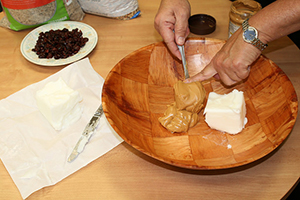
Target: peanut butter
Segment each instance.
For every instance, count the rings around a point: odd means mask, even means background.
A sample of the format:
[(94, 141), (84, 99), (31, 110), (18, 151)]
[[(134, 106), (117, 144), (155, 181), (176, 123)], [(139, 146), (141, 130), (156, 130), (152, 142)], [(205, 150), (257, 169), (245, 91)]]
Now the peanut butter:
[(202, 109), (206, 94), (205, 90), (203, 86), (200, 82), (187, 83), (181, 82), (183, 81), (179, 81), (174, 85), (175, 97), (175, 102), (168, 106), (167, 110), (165, 111), (164, 116), (158, 119), (160, 123), (172, 133), (177, 132), (186, 132), (191, 127), (195, 126), (198, 121), (198, 114)]

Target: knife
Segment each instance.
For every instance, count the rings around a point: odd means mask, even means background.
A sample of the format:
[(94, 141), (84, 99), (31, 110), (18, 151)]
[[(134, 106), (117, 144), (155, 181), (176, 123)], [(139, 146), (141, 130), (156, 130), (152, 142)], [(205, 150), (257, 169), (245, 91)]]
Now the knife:
[(92, 117), (89, 122), (86, 126), (82, 134), (74, 148), (72, 152), (68, 158), (68, 162), (72, 162), (73, 160), (77, 158), (77, 157), (84, 149), (84, 148), (93, 134), (100, 121), (100, 117), (102, 116), (103, 112), (102, 104), (101, 104)]
[(184, 70), (185, 79), (188, 79), (190, 77), (187, 69), (187, 65), (186, 60), (184, 46), (182, 45), (177, 45), (179, 50), (181, 54), (182, 61)]
[[(185, 54), (184, 45), (178, 45), (177, 43), (177, 46), (180, 52), (182, 60), (182, 62), (184, 70), (185, 79), (188, 79), (190, 77), (188, 72), (186, 59)], [(175, 30), (173, 30), (174, 35), (175, 34)]]

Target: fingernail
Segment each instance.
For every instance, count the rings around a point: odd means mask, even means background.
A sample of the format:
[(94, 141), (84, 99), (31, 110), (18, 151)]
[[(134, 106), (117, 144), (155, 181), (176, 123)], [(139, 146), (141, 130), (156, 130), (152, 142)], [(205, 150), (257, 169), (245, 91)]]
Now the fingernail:
[(190, 79), (187, 79), (182, 82), (186, 83), (190, 83)]
[(178, 45), (183, 45), (185, 40), (184, 37), (179, 37), (178, 40)]

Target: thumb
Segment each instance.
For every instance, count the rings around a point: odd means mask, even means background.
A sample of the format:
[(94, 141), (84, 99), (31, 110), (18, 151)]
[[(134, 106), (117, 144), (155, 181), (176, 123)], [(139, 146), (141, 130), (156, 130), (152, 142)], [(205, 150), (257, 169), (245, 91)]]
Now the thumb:
[(175, 30), (174, 28), (175, 34), (175, 40), (178, 45), (184, 45), (186, 37), (187, 37), (189, 30), (187, 24), (187, 23), (177, 21), (177, 23), (175, 25)]
[(203, 81), (208, 79), (212, 77), (217, 74), (217, 72), (213, 67), (211, 63), (205, 67), (202, 71), (192, 77), (191, 77), (183, 82), (188, 83), (199, 81)]

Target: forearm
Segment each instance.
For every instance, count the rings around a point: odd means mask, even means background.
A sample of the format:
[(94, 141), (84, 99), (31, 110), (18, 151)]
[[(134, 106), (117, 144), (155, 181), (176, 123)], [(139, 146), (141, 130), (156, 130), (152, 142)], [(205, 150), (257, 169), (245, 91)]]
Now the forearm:
[(259, 33), (259, 37), (264, 43), (270, 42), (279, 38), (285, 36), (298, 30), (300, 30), (300, 0), (278, 0), (263, 9), (254, 16), (250, 18), (249, 23), (252, 26), (258, 29)]

